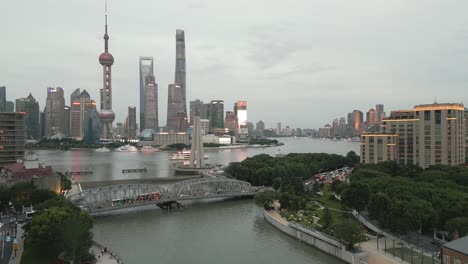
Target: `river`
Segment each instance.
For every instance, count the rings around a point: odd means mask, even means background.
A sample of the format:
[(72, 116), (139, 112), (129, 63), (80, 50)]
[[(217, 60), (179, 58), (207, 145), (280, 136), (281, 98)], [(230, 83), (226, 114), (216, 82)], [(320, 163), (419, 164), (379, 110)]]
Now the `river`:
[[(185, 209), (166, 211), (157, 209), (150, 211), (141, 211), (125, 215), (96, 218), (93, 232), (95, 240), (117, 252), (126, 264), (153, 263), (176, 264), (199, 264), (224, 263), (228, 264), (271, 263), (297, 264), (308, 263), (342, 263), (336, 259), (314, 248), (285, 235), (267, 223), (262, 217), (262, 208), (256, 206), (252, 200), (228, 200), (213, 202), (200, 202), (189, 204)], [(149, 154), (116, 152), (100, 153), (89, 150), (72, 150), (68, 151), (40, 150), (37, 154), (41, 162), (52, 166), (57, 170), (94, 170), (94, 175), (81, 176), (83, 181), (167, 177), (172, 175), (169, 159), (170, 152), (165, 151)], [(284, 154), (292, 152), (318, 152), (344, 154), (352, 150), (358, 153), (360, 143), (350, 142), (315, 140), (304, 138), (280, 138), (286, 145), (279, 147), (271, 148), (213, 151), (207, 151), (209, 162), (225, 164), (263, 153), (273, 155), (279, 151)], [(148, 169), (148, 173), (122, 174), (120, 170), (130, 168), (141, 168), (144, 166)]]

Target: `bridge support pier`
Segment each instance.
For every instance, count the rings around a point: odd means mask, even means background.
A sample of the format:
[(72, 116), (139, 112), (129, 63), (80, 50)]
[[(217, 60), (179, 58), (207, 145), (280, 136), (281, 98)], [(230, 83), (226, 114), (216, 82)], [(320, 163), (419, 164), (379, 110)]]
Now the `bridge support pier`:
[(181, 208), (182, 206), (183, 205), (176, 201), (171, 201), (167, 202), (159, 203), (156, 205), (162, 209), (166, 209), (167, 210), (177, 208)]

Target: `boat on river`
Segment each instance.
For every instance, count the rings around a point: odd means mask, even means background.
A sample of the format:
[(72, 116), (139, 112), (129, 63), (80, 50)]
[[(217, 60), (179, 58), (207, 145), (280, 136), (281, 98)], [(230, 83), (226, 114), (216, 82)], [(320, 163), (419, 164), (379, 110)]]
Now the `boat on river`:
[(26, 161), (37, 161), (38, 159), (38, 158), (35, 152), (31, 151), (30, 151), (24, 155), (23, 160)]
[(126, 145), (116, 148), (116, 151), (119, 152), (136, 152), (139, 150), (135, 147), (130, 145)]
[(151, 146), (143, 146), (141, 149), (142, 152), (148, 152), (146, 153), (153, 152), (161, 151), (157, 148), (155, 148)]
[(102, 147), (95, 150), (97, 152), (110, 152), (110, 149), (109, 149), (105, 147)]
[[(171, 155), (169, 159), (170, 160), (189, 160), (191, 156), (191, 151), (189, 150), (184, 149), (184, 150), (178, 152)], [(204, 156), (204, 159), (208, 159), (208, 155), (206, 153)]]

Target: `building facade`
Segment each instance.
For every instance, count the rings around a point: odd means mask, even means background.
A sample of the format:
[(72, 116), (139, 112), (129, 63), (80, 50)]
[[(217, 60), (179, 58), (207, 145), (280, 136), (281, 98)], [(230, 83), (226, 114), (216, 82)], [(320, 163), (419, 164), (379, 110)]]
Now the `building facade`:
[(96, 108), (96, 102), (90, 98), (89, 93), (84, 89), (81, 93), (78, 88), (77, 90), (79, 93), (72, 96), (71, 99), (73, 100), (71, 103), (70, 126), (70, 137), (77, 139), (83, 139), (85, 134), (85, 130), (86, 120), (88, 116), (88, 113), (91, 109)]
[(256, 135), (261, 137), (264, 136), (265, 124), (262, 120), (261, 120), (256, 123), (256, 129), (255, 127), (256, 133)]
[[(202, 118), (202, 115), (203, 101), (197, 99), (193, 101), (190, 101), (190, 125), (193, 125), (195, 116), (199, 116)], [(206, 119), (207, 117), (206, 115), (203, 119)]]
[(175, 80), (174, 84), (180, 87), (181, 91), (181, 102), (182, 106), (178, 112), (182, 112), (187, 113), (186, 87), (186, 63), (185, 40), (185, 34), (183, 30), (177, 29), (176, 32), (176, 59), (175, 76)]
[(442, 264), (464, 264), (468, 263), (468, 236), (464, 236), (464, 237), (456, 239), (442, 245), (441, 248), (441, 256)]
[(65, 131), (64, 125), (66, 121), (65, 118), (65, 108), (64, 89), (60, 87), (55, 88), (49, 87), (47, 89), (46, 110), (46, 138), (58, 133), (64, 133)]
[(0, 165), (5, 164), (15, 163), (17, 160), (22, 158), (24, 154), (25, 136), (25, 113), (3, 112), (5, 113), (0, 113)]
[(181, 112), (185, 112), (183, 110), (182, 91), (180, 86), (172, 84), (171, 83), (168, 87), (168, 103), (166, 131), (176, 131), (177, 133), (177, 113)]
[[(426, 168), (433, 165), (458, 165), (465, 162), (465, 133), (464, 106), (460, 104), (429, 104), (415, 106), (413, 110), (408, 110), (392, 111), (389, 117), (382, 120), (381, 128), (385, 135), (396, 135), (395, 142), (385, 141), (378, 141), (374, 142), (375, 148), (365, 145), (373, 143), (366, 140), (374, 136), (379, 138), (379, 134), (366, 134), (361, 137), (361, 161), (364, 163), (375, 163), (388, 160), (394, 160), (401, 164), (411, 164)], [(395, 156), (386, 156), (382, 154), (382, 159), (377, 159), (365, 158), (365, 155), (379, 156), (381, 149), (387, 148), (386, 144), (395, 144)]]
[(188, 145), (190, 144), (190, 140), (189, 133), (175, 132), (164, 132), (160, 133), (155, 133), (154, 135), (154, 139), (155, 145), (162, 145), (160, 146), (175, 144), (184, 144)]
[(150, 73), (153, 77), (154, 76), (154, 72), (153, 57), (149, 56), (142, 56), (144, 57), (139, 57), (139, 66), (140, 94), (140, 121), (139, 121), (141, 129), (142, 130), (144, 129), (145, 119), (145, 103), (146, 105), (145, 92), (146, 94), (145, 88), (147, 84), (146, 82), (146, 78)]
[(2, 112), (6, 112), (6, 87), (4, 86), (0, 86), (0, 113)]
[(210, 121), (210, 130), (216, 128), (224, 128), (224, 101), (222, 100), (212, 100), (210, 103), (209, 111)]
[(101, 131), (100, 133), (101, 123), (98, 111), (97, 112), (96, 108), (91, 108), (88, 112), (85, 120), (84, 131), (84, 137), (83, 141), (87, 144), (99, 144), (100, 142), (100, 137)]
[(16, 99), (16, 112), (21, 114), (21, 112), (25, 113), (25, 121), (26, 139), (39, 139), (41, 135), (40, 134), (40, 120), (39, 105), (31, 93), (25, 98)]
[(127, 137), (131, 139), (137, 138), (136, 137), (137, 126), (136, 121), (136, 107), (132, 106), (130, 106), (128, 107), (127, 126), (128, 130), (127, 133)]
[(226, 115), (224, 123), (226, 129), (228, 129), (231, 136), (235, 136), (237, 137), (239, 129), (238, 128), (238, 119), (234, 112), (230, 111), (226, 111)]
[(361, 154), (360, 158), (362, 163), (369, 163), (373, 164), (385, 161), (396, 161), (397, 151), (398, 134), (376, 134), (369, 134), (363, 133), (361, 136)]
[(151, 71), (145, 78), (145, 85), (146, 83), (145, 92), (145, 99), (144, 97), (145, 102), (144, 125), (141, 125), (142, 128), (147, 129), (152, 129), (156, 132), (159, 131), (158, 112), (158, 87), (154, 76)]

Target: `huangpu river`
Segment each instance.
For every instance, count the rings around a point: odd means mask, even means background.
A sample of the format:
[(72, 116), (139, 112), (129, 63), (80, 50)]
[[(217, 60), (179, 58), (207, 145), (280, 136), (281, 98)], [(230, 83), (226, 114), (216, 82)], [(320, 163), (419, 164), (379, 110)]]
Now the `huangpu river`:
[[(200, 264), (223, 263), (227, 264), (270, 263), (298, 264), (307, 263), (342, 263), (336, 259), (280, 232), (263, 219), (262, 208), (257, 206), (252, 200), (227, 200), (221, 201), (192, 203), (182, 209), (167, 211), (157, 209), (149, 211), (142, 211), (121, 215), (96, 218), (94, 226), (94, 239), (117, 253), (126, 264), (154, 263), (175, 264)], [(41, 163), (53, 166), (56, 171), (73, 171), (92, 170), (94, 174), (82, 176), (77, 180), (86, 181), (161, 178), (173, 176), (169, 157), (171, 152), (163, 151), (154, 153), (130, 152), (96, 152), (92, 150), (37, 150), (37, 154)], [(316, 152), (345, 154), (349, 151), (359, 152), (359, 143), (301, 138), (279, 138), (285, 145), (278, 147), (205, 151), (209, 156), (209, 163), (229, 164), (234, 161), (241, 161), (248, 157), (264, 153), (272, 155), (278, 154)], [(122, 169), (147, 167), (147, 173), (122, 174)]]

